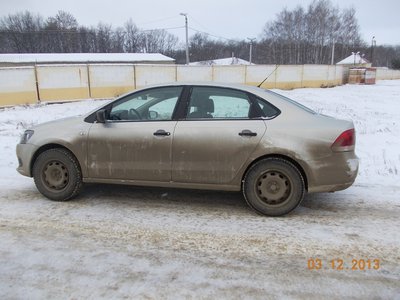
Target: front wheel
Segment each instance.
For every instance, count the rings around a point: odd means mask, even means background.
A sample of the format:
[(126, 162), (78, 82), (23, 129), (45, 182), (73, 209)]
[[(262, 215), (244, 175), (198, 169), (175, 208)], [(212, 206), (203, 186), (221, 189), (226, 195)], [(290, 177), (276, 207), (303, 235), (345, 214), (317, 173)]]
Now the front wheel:
[(66, 201), (76, 196), (82, 188), (82, 176), (80, 167), (78, 162), (72, 153), (65, 149), (57, 148), (47, 150), (40, 154), (33, 165), (33, 177), (37, 188), (43, 195), (52, 200), (59, 201)]
[(244, 196), (248, 205), (260, 213), (269, 216), (279, 216), (287, 214), (298, 206), (304, 198), (305, 192), (305, 186), (303, 177), (297, 168), (291, 162), (278, 158), (268, 158), (260, 161), (251, 166), (246, 175), (243, 182), (243, 190)]

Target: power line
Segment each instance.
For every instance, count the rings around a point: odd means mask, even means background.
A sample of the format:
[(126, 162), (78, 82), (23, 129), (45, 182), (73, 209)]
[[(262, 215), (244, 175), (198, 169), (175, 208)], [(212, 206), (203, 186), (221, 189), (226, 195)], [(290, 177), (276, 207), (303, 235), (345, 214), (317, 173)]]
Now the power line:
[(178, 18), (178, 16), (169, 16), (171, 17), (167, 17), (163, 18), (150, 21), (148, 21), (135, 24), (137, 25), (144, 25), (148, 24), (155, 23), (168, 20)]
[(207, 32), (196, 29), (192, 27), (188, 27), (192, 30), (196, 32), (206, 34), (206, 35), (221, 39), (227, 40), (230, 41), (235, 41), (234, 39), (230, 38), (228, 38), (224, 37), (211, 34)]
[(191, 21), (194, 21), (194, 23), (198, 24), (198, 25), (208, 32), (212, 32), (212, 30), (211, 30), (200, 23), (191, 15)]
[(195, 23), (202, 27), (208, 31), (202, 31), (197, 29), (191, 28), (191, 29), (196, 31), (199, 32), (209, 35), (213, 37), (224, 39), (230, 41), (235, 41), (235, 39), (225, 37), (209, 32), (213, 32), (211, 30), (200, 23), (195, 19), (191, 16), (191, 19), (193, 19)]
[[(101, 31), (100, 29), (96, 29), (84, 28), (84, 32), (79, 28), (75, 28), (73, 29), (50, 29), (30, 30), (26, 30), (22, 31), (16, 30), (0, 30), (0, 33), (6, 33), (21, 34), (42, 33), (59, 33), (78, 34), (88, 34), (94, 32), (92, 31), (97, 32)], [(175, 27), (158, 28), (148, 29), (138, 29), (139, 32), (151, 31), (162, 30), (171, 30), (184, 28), (186, 26), (179, 26)], [(119, 31), (117, 32), (124, 33), (128, 33), (128, 32), (124, 30), (123, 31)], [(111, 31), (115, 32), (115, 28), (110, 30)]]
[(186, 26), (179, 26), (175, 27), (164, 28), (148, 29), (142, 29), (139, 31), (148, 31), (163, 30), (171, 30), (184, 28)]

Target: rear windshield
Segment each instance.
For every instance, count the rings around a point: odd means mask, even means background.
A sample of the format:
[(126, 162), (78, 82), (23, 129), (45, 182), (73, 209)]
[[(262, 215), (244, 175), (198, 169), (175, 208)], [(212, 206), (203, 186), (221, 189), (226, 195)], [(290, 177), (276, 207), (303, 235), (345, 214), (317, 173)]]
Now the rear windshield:
[(293, 104), (298, 107), (308, 112), (313, 114), (317, 114), (316, 112), (309, 108), (287, 97), (277, 93), (273, 92), (269, 90), (264, 90), (265, 92), (278, 97)]

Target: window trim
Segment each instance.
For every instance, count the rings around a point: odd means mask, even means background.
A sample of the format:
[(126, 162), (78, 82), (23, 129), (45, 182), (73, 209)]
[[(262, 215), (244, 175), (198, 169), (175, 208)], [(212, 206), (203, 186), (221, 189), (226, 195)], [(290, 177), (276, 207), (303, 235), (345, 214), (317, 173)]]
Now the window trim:
[[(96, 119), (96, 112), (103, 108), (107, 113), (115, 102), (116, 102), (140, 92), (144, 92), (148, 90), (169, 87), (181, 87), (182, 90), (174, 109), (171, 120), (107, 120), (106, 123), (116, 123), (139, 122), (159, 122), (182, 121), (223, 121), (230, 120), (228, 121), (239, 120), (272, 120), (281, 114), (281, 110), (267, 100), (248, 91), (230, 87), (225, 87), (210, 85), (190, 85), (179, 84), (175, 85), (170, 85), (145, 88), (147, 89), (142, 89), (126, 94), (115, 99), (106, 105), (97, 109), (85, 118), (84, 121), (88, 123), (95, 123)], [(189, 102), (192, 91), (194, 87), (207, 87), (231, 90), (241, 92), (247, 94), (251, 104), (250, 106), (257, 105), (260, 111), (261, 109), (256, 101), (259, 99), (263, 102), (265, 102), (276, 109), (277, 114), (271, 117), (266, 117), (258, 116), (243, 118), (218, 118), (216, 119), (212, 118), (206, 119), (199, 118), (193, 119), (187, 119), (187, 112), (189, 108)]]
[(115, 99), (106, 105), (98, 109), (84, 119), (85, 122), (92, 123), (96, 123), (96, 114), (98, 110), (105, 109), (107, 119), (111, 110), (114, 104), (138, 93), (142, 93), (147, 91), (172, 87), (180, 88), (182, 89), (179, 96), (177, 100), (170, 120), (166, 120), (114, 120), (106, 119), (106, 123), (120, 123), (143, 122), (166, 122), (177, 121), (176, 116), (178, 108), (183, 100), (185, 92), (187, 86), (183, 85), (169, 85), (171, 86), (165, 85), (167, 86), (150, 87), (145, 89), (141, 89), (124, 95)]
[[(240, 121), (247, 120), (270, 120), (276, 118), (282, 112), (278, 108), (266, 100), (251, 93), (247, 91), (239, 89), (228, 87), (224, 87), (209, 85), (191, 85), (186, 87), (188, 88), (186, 99), (184, 106), (184, 115), (179, 118), (179, 121), (232, 121), (236, 120)], [(193, 89), (198, 87), (203, 88), (212, 88), (230, 90), (243, 93), (247, 95), (250, 105), (250, 115), (254, 110), (254, 106), (258, 108), (255, 109), (258, 111), (258, 116), (240, 118), (187, 118), (189, 110), (190, 97), (191, 97)], [(257, 97), (261, 100), (276, 109), (277, 114), (272, 117), (264, 117), (261, 115), (262, 111), (260, 107), (257, 102)]]
[(273, 116), (269, 117), (265, 117), (261, 116), (260, 118), (264, 120), (271, 120), (277, 117), (281, 114), (281, 110), (271, 103), (265, 99), (259, 96), (257, 96), (253, 94), (249, 93), (253, 98), (252, 100), (256, 103), (260, 111), (262, 111), (262, 109), (260, 107), (257, 102), (259, 99), (261, 102), (265, 102), (268, 105), (272, 107), (276, 110), (277, 113)]

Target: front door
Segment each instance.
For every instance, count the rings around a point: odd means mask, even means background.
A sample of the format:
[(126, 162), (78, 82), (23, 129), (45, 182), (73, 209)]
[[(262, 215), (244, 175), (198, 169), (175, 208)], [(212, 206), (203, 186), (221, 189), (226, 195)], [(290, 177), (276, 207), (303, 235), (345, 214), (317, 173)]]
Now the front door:
[(182, 91), (182, 87), (164, 87), (151, 89), (129, 95), (113, 103), (107, 110), (106, 115), (108, 119), (106, 123), (94, 123), (89, 131), (88, 142), (88, 167), (89, 177), (107, 179), (120, 179), (150, 181), (160, 181), (167, 182), (171, 180), (171, 155), (172, 139), (176, 123), (172, 118), (175, 107)]

